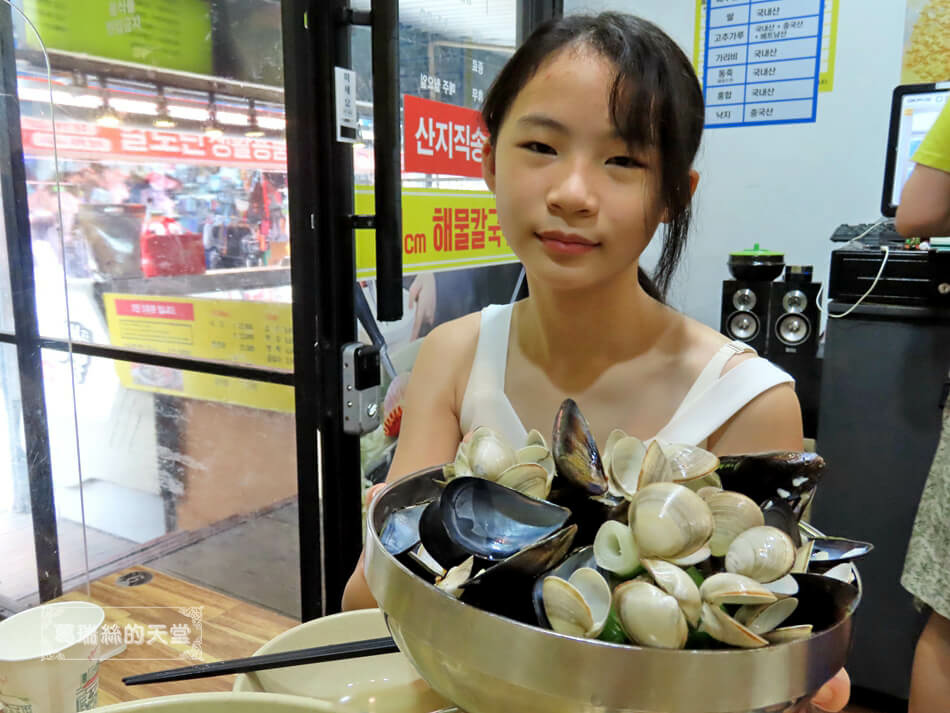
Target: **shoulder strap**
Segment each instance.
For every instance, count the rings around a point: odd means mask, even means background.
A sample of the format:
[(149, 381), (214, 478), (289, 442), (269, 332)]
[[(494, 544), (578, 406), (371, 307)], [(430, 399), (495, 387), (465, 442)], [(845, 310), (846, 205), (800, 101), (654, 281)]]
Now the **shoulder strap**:
[(751, 352), (756, 353), (752, 347), (741, 341), (735, 340), (724, 344), (713, 356), (692, 385), (675, 413), (671, 422), (688, 409), (695, 400), (708, 389), (721, 377), (723, 368), (732, 357), (738, 354)]
[(794, 383), (793, 377), (765, 359), (755, 358), (742, 362), (722, 376), (706, 390), (694, 398), (687, 408), (680, 411), (656, 436), (675, 443), (701, 444), (715, 431), (753, 399), (773, 387), (785, 383)]
[(474, 359), (460, 410), (460, 424), (465, 432), (473, 421), (477, 393), (483, 391), (496, 393), (503, 392), (507, 360), (509, 332), (512, 309), (511, 303), (503, 305), (489, 305), (481, 311), (480, 327)]

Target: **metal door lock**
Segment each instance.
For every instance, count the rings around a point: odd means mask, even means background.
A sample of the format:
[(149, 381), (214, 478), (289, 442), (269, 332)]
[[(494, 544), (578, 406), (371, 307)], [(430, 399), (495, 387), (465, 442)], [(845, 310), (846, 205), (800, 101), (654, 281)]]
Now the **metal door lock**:
[(348, 434), (361, 435), (375, 430), (380, 424), (379, 402), (380, 394), (380, 353), (376, 346), (353, 342), (344, 345), (342, 355), (343, 404), (343, 431)]

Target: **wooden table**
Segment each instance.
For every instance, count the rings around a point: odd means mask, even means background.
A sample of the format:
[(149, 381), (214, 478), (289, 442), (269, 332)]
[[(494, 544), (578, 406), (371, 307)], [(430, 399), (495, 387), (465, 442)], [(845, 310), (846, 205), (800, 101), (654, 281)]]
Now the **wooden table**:
[[(252, 655), (262, 645), (299, 622), (271, 611), (178, 579), (144, 566), (135, 566), (91, 582), (91, 597), (81, 590), (66, 593), (55, 601), (90, 601), (104, 607), (106, 615), (105, 627), (118, 626), (125, 641), (126, 626), (133, 636), (125, 651), (100, 664), (99, 706), (130, 700), (182, 693), (232, 690), (235, 675), (129, 687), (122, 683), (122, 678), (130, 675)], [(191, 621), (182, 611), (200, 607), (195, 613), (200, 623), (200, 645), (195, 646), (196, 635), (186, 640), (181, 624)], [(152, 580), (137, 586), (119, 586), (116, 580), (128, 572), (146, 572), (152, 576)], [(137, 632), (145, 632), (144, 642), (136, 644), (134, 637)], [(185, 658), (186, 651), (198, 654), (198, 658)], [(172, 632), (172, 626), (178, 627), (177, 641)]]

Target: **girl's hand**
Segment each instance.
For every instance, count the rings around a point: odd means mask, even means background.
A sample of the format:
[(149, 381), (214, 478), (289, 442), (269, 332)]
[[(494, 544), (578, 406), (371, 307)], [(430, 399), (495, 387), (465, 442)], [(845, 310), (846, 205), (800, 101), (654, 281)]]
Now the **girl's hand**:
[(387, 483), (379, 483), (372, 486), (367, 490), (364, 499), (364, 507), (368, 508), (370, 504), (379, 492), (386, 487)]
[(841, 669), (836, 675), (821, 687), (811, 701), (811, 705), (817, 710), (833, 712), (841, 711), (848, 702), (851, 688), (850, 679), (845, 669)]

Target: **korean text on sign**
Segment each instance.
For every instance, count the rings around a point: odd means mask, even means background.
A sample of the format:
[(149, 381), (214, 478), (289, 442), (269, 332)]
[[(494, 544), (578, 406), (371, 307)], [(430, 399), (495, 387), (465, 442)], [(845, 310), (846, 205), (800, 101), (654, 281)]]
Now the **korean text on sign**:
[(811, 122), (815, 120), (821, 53), (824, 0), (708, 0), (703, 80), (707, 128), (752, 124)]
[(487, 139), (487, 131), (482, 123), (480, 113), (474, 110), (412, 96), (404, 95), (405, 130), (406, 134), (405, 171), (412, 172), (474, 177), (481, 177), (482, 149)]

